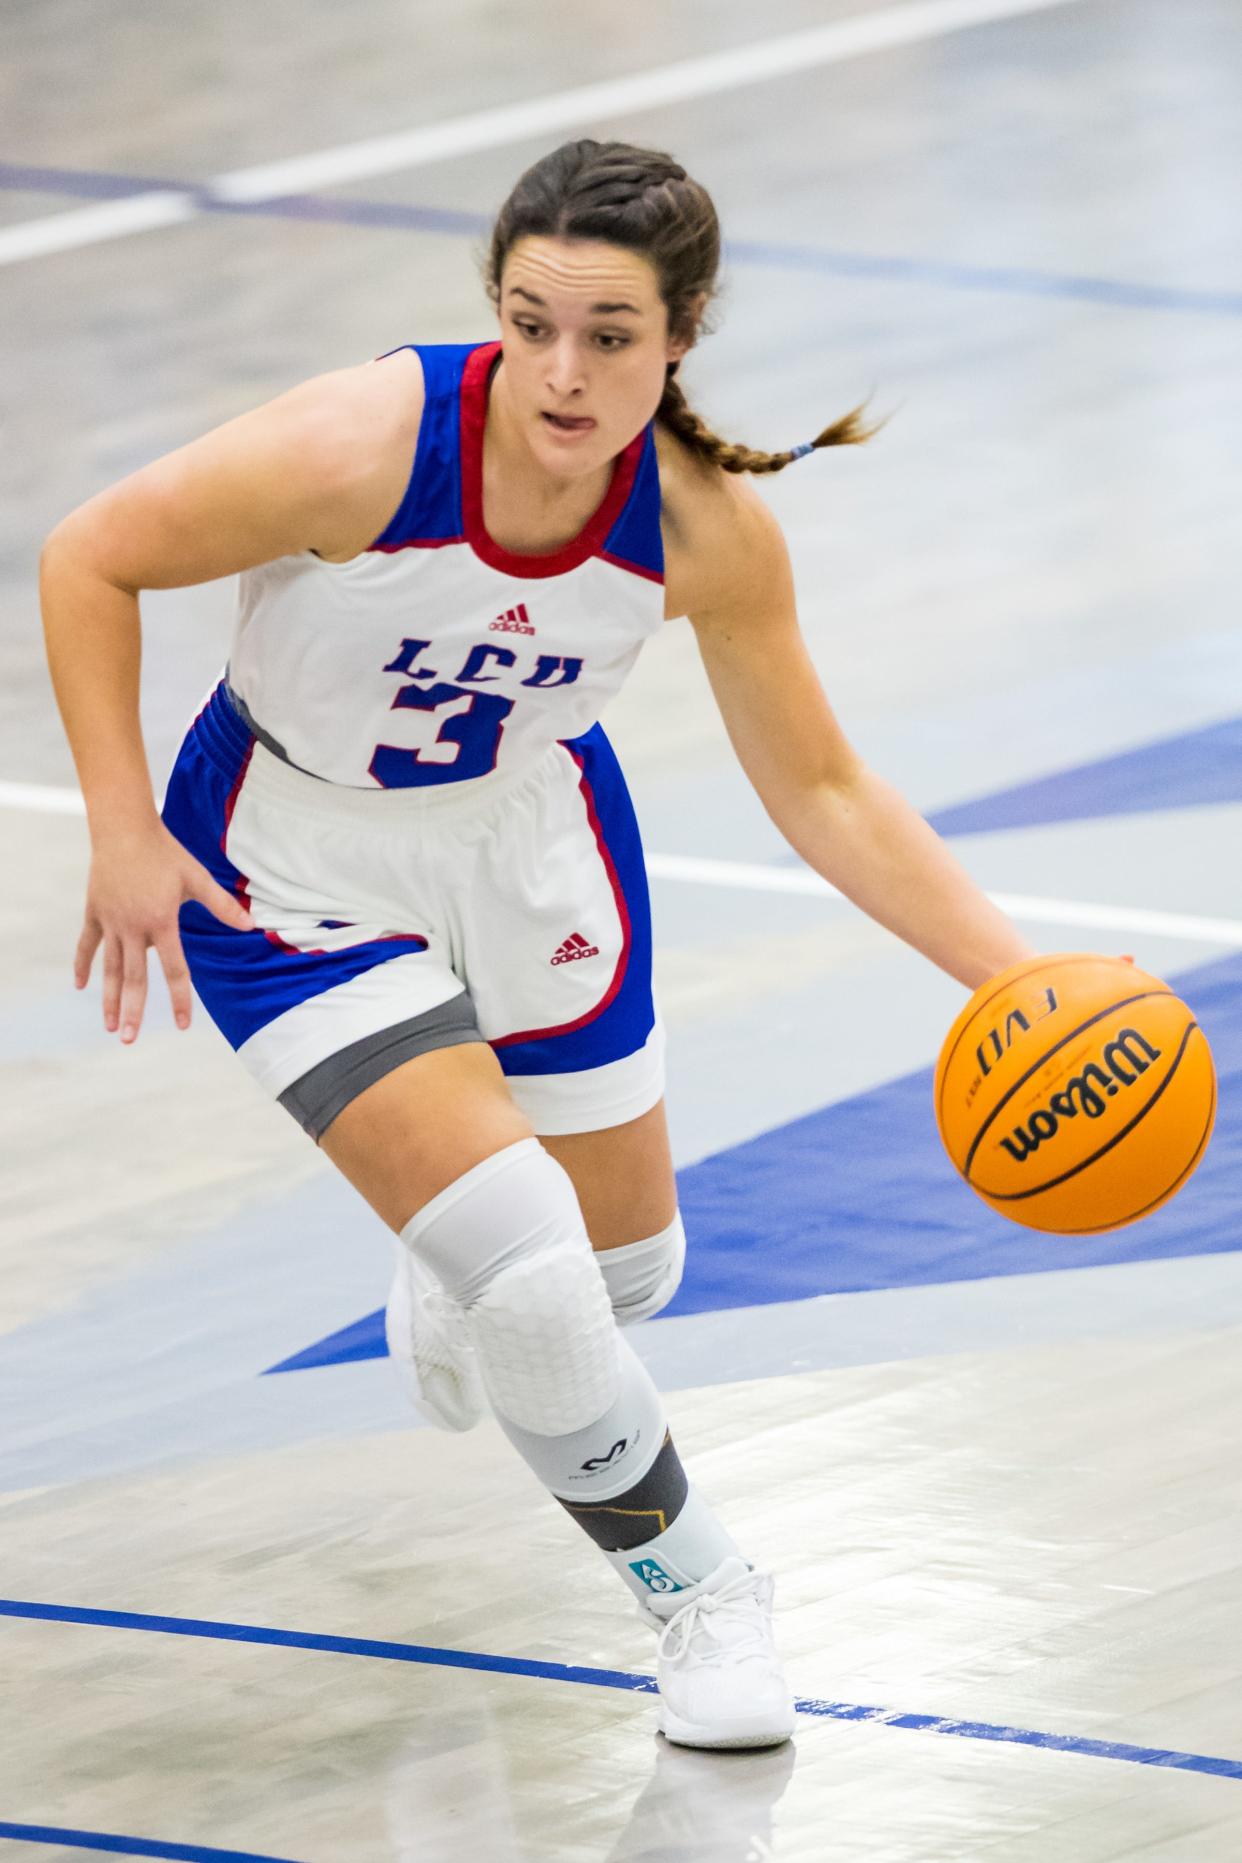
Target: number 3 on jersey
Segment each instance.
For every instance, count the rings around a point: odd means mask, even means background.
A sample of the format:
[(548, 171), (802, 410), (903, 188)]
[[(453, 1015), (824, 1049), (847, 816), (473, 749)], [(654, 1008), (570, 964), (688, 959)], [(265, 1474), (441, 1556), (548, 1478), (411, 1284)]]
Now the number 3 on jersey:
[(505, 721), (513, 709), (513, 701), (495, 694), (469, 690), (447, 683), (436, 683), (426, 688), (407, 684), (394, 696), (392, 708), (437, 714), (444, 707), (447, 714), (433, 740), (421, 750), (381, 744), (376, 747), (369, 768), (373, 777), (384, 787), (413, 787), (468, 780), (493, 771)]

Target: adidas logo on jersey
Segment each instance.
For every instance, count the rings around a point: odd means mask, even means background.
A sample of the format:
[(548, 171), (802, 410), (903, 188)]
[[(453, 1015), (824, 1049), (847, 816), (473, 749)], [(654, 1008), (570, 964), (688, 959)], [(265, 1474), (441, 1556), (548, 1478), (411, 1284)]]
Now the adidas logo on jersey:
[(503, 631), (528, 635), (534, 635), (536, 631), (531, 623), (525, 604), (519, 604), (515, 609), (511, 609), (495, 619), (489, 626), (489, 631)]
[(559, 965), (572, 961), (594, 957), (600, 955), (599, 948), (588, 943), (581, 933), (576, 932), (564, 941), (550, 961), (553, 966)]

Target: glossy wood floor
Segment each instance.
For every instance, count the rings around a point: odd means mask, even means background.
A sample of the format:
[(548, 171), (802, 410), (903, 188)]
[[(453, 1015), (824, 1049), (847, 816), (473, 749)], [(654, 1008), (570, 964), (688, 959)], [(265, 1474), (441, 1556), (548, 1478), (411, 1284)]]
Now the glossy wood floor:
[[(1075, 0), (744, 83), (413, 166), (408, 162), (240, 211), (178, 194), (215, 176), (890, 11), (862, 0), (599, 13), (549, 0), (538, 8), (213, 1), (192, 16), (141, 2), (10, 1), (0, 82), (0, 310), (7, 361), (0, 487), (0, 906), (0, 1209), (0, 1857), (37, 1860), (113, 1853), (345, 1863), (608, 1859), (652, 1863), (1227, 1863), (1242, 1853), (1240, 1255), (1230, 1247), (1079, 1267), (1061, 1249), (1026, 1272), (704, 1308), (640, 1329), (688, 1463), (750, 1554), (776, 1570), (782, 1642), (805, 1711), (794, 1746), (761, 1756), (670, 1750), (653, 1733), (652, 1644), (612, 1577), (486, 1424), (464, 1442), (411, 1426), (382, 1360), (260, 1375), (380, 1305), (388, 1240), (283, 1113), (262, 1099), (201, 1012), (181, 1036), (158, 998), (137, 1049), (122, 1053), (70, 983), (88, 848), (39, 644), (34, 565), (46, 529), (98, 486), (307, 375), (396, 345), (490, 334), (475, 258), (485, 224), (520, 168), (569, 132), (619, 134), (670, 148), (714, 191), (731, 245), (726, 297), (687, 381), (720, 432), (780, 448), (870, 393), (894, 420), (866, 452), (818, 456), (763, 487), (790, 535), (806, 632), (837, 712), (861, 751), (927, 813), (1236, 718), (1242, 391), (1242, 14), (1233, 0)], [(658, 963), (678, 1161), (686, 1165), (930, 1065), (963, 992), (842, 902), (691, 879), (656, 864)], [(1030, 917), (1037, 943), (1124, 951), (1175, 979), (1242, 947), (1241, 790), (1225, 773), (1141, 803), (959, 835), (958, 854), (991, 890), (1096, 908), (1083, 927)], [(732, 761), (684, 623), (653, 644), (607, 721), (631, 776), (650, 852), (789, 872), (790, 860)], [(143, 715), (157, 781), (228, 648), (232, 590), (224, 584), (147, 599)], [(41, 223), (167, 190), (189, 205), (177, 220), (37, 252)], [(785, 1212), (775, 1196), (755, 1234), (779, 1264)]]

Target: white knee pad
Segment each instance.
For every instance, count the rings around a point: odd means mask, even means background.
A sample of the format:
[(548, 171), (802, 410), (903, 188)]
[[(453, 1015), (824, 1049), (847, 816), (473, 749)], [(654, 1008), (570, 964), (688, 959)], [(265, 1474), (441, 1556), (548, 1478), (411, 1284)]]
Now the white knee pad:
[(565, 1243), (503, 1269), (478, 1300), (466, 1309), (467, 1326), (489, 1396), (497, 1414), (538, 1435), (561, 1437), (593, 1423), (607, 1411), (616, 1397), (619, 1378), (615, 1324), (602, 1279), (588, 1245)]
[(423, 1418), (437, 1427), (463, 1431), (473, 1427), (487, 1410), (487, 1401), (461, 1309), (445, 1296), (438, 1282), (418, 1255), (397, 1240), (395, 1273), (385, 1310), (385, 1334), (390, 1360), (407, 1398)]
[(532, 1138), (507, 1148), (465, 1174), (421, 1211), (402, 1232), (402, 1240), (437, 1275), (446, 1292), (465, 1312), (466, 1326), (487, 1393), (498, 1415), (540, 1436), (562, 1436), (589, 1425), (607, 1412), (618, 1394), (619, 1376), (615, 1323), (604, 1282), (591, 1249), (572, 1183), (562, 1168)]
[(655, 1236), (616, 1248), (598, 1251), (597, 1258), (617, 1324), (624, 1326), (649, 1318), (664, 1308), (680, 1285), (684, 1266), (686, 1239), (679, 1211), (667, 1228)]

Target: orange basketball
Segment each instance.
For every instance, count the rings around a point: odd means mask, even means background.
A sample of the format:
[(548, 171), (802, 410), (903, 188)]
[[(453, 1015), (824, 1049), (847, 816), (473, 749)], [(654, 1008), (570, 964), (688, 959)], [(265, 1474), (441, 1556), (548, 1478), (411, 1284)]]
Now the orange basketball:
[(976, 992), (952, 1026), (939, 1055), (934, 1087), (936, 1121), (949, 1157), (971, 1188), (994, 1209), (1025, 1226), (1063, 1234), (1096, 1234), (1132, 1223), (1163, 1205), (1193, 1173), (1207, 1146), (1215, 1116), (1217, 1082), (1209, 1044), (1189, 1009), (1163, 982), (1119, 958), (1070, 952), (1026, 959), (998, 974)]

